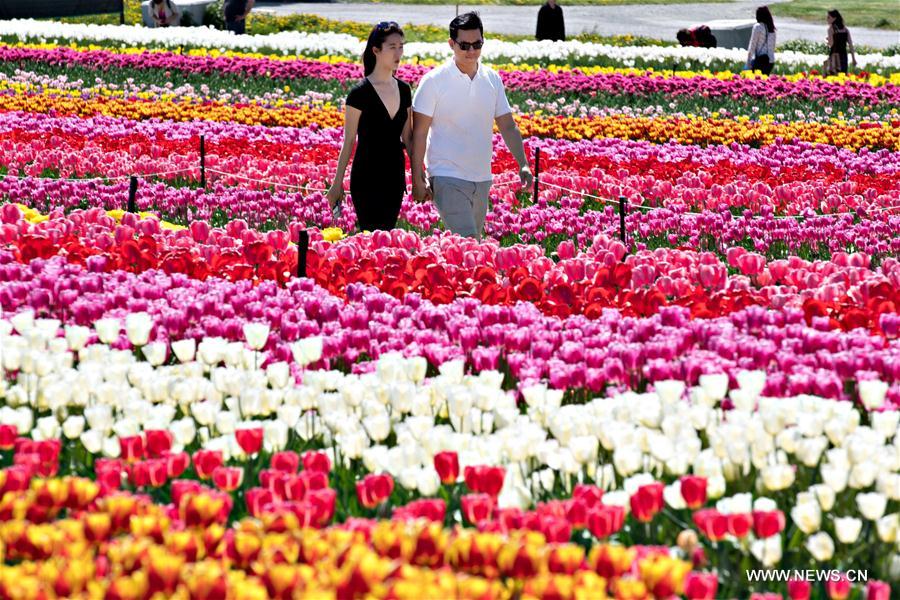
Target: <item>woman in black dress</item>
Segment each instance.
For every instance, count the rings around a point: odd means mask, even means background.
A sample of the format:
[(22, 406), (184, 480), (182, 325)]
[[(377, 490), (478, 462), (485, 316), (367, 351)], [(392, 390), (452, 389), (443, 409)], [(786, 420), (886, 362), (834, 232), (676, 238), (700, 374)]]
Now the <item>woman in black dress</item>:
[(845, 26), (841, 13), (835, 9), (827, 12), (827, 19), (829, 26), (827, 34), (827, 42), (829, 49), (829, 59), (827, 67), (827, 74), (848, 73), (848, 46), (852, 59), (852, 64), (856, 68), (856, 56), (849, 30)]
[[(339, 214), (343, 193), (343, 179), (350, 156), (354, 154), (350, 180), (351, 197), (361, 231), (388, 230), (395, 228), (406, 187), (404, 147), (410, 152), (412, 136), (411, 90), (409, 85), (393, 76), (403, 55), (404, 33), (395, 22), (381, 22), (370, 33), (363, 57), (365, 78), (351, 90), (346, 100), (344, 137), (334, 181), (326, 196), (335, 215)], [(354, 141), (358, 142), (353, 154)]]

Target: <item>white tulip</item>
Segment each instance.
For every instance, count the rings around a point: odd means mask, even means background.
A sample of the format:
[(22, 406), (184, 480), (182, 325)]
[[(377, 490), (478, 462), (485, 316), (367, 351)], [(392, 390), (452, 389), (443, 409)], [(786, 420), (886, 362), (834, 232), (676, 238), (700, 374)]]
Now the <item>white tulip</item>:
[(204, 401), (191, 405), (191, 411), (192, 415), (201, 426), (208, 426), (215, 423), (216, 417), (220, 410), (221, 406), (217, 403), (209, 401)]
[(151, 366), (156, 367), (164, 363), (167, 357), (167, 345), (163, 342), (153, 342), (143, 346), (142, 352), (147, 361)]
[(428, 363), (425, 357), (416, 356), (408, 358), (406, 362), (407, 378), (414, 383), (420, 383), (426, 378)]
[(236, 413), (229, 410), (217, 412), (215, 416), (215, 428), (220, 435), (226, 435), (231, 434), (235, 431), (238, 420)]
[(68, 345), (69, 349), (76, 352), (82, 349), (87, 342), (91, 334), (91, 330), (88, 327), (76, 325), (66, 325), (64, 329), (65, 333), (65, 338)]
[(301, 415), (301, 410), (299, 406), (283, 404), (276, 410), (278, 419), (285, 423), (290, 428), (295, 427)]
[(723, 373), (705, 374), (699, 377), (699, 384), (705, 393), (713, 402), (717, 402), (725, 397), (728, 391), (728, 375)]
[(762, 471), (762, 477), (763, 483), (767, 490), (772, 491), (778, 491), (786, 489), (792, 485), (795, 479), (794, 466), (787, 464), (767, 465)]
[(79, 438), (83, 433), (85, 425), (85, 418), (80, 415), (71, 415), (63, 422), (62, 427), (63, 432), (66, 438), (71, 439)]
[(855, 464), (849, 474), (848, 482), (848, 486), (853, 489), (862, 489), (870, 486), (874, 484), (878, 471), (877, 466), (871, 462)]
[(59, 422), (56, 417), (52, 416), (40, 418), (36, 420), (36, 430), (32, 431), (32, 437), (41, 440), (58, 439), (61, 432), (61, 428)]
[(820, 466), (820, 473), (824, 482), (836, 492), (841, 493), (847, 486), (849, 473), (846, 466), (827, 463)]
[(836, 537), (841, 543), (846, 544), (855, 543), (859, 537), (862, 526), (862, 520), (851, 517), (839, 517), (834, 519)]
[(302, 367), (316, 362), (321, 359), (323, 351), (323, 338), (317, 336), (301, 339), (291, 344), (291, 350), (295, 361)]
[(118, 437), (111, 436), (104, 439), (102, 443), (102, 452), (105, 457), (112, 458), (119, 458), (121, 451), (121, 446)]
[(795, 454), (798, 460), (804, 465), (808, 467), (814, 467), (820, 462), (822, 454), (828, 446), (828, 439), (824, 436), (817, 436), (810, 438), (802, 439), (797, 444)]
[(17, 333), (24, 335), (31, 331), (34, 326), (34, 312), (31, 310), (27, 310), (18, 313), (11, 317), (9, 321)]
[(147, 312), (137, 312), (135, 313), (130, 313), (126, 316), (125, 325), (126, 334), (130, 343), (134, 346), (143, 346), (147, 344), (153, 325), (153, 319)]
[(222, 362), (227, 348), (228, 343), (224, 339), (215, 337), (205, 338), (198, 344), (197, 351), (201, 360), (208, 365), (214, 365)]
[(432, 468), (423, 468), (418, 471), (417, 478), (417, 487), (419, 494), (426, 497), (433, 496), (439, 491), (441, 483), (437, 472)]
[(275, 452), (283, 450), (287, 446), (289, 429), (287, 425), (281, 421), (277, 420), (269, 420), (264, 422), (264, 447), (267, 452)]
[(764, 496), (760, 496), (753, 500), (752, 511), (762, 511), (767, 512), (771, 511), (778, 510), (778, 507), (776, 502), (770, 498)]
[(782, 555), (782, 547), (781, 536), (776, 535), (763, 539), (757, 539), (751, 542), (750, 549), (752, 555), (766, 567), (772, 567), (776, 565), (781, 561)]
[(797, 504), (790, 511), (791, 518), (797, 525), (800, 530), (807, 534), (810, 534), (818, 531), (821, 525), (821, 509), (818, 503), (814, 501)]
[(243, 324), (243, 331), (245, 339), (250, 348), (257, 351), (263, 349), (268, 339), (270, 331), (270, 327), (268, 323), (258, 323), (252, 322)]
[(900, 473), (881, 473), (879, 476), (875, 490), (883, 494), (890, 500), (900, 500)]
[(831, 537), (826, 532), (819, 532), (808, 538), (805, 546), (816, 561), (823, 562), (828, 561), (833, 557), (834, 551), (834, 543)]
[(187, 363), (194, 360), (197, 350), (197, 345), (196, 340), (190, 338), (171, 342), (171, 349), (180, 363)]
[(894, 410), (888, 411), (881, 411), (870, 413), (872, 428), (882, 434), (886, 440), (897, 435), (900, 430), (900, 411)]
[(98, 320), (94, 323), (94, 327), (100, 341), (105, 344), (112, 344), (118, 340), (121, 329), (121, 324), (117, 318), (104, 318)]
[(857, 386), (859, 397), (864, 406), (869, 410), (876, 410), (882, 407), (888, 390), (888, 383), (878, 380), (863, 380), (857, 382)]
[(653, 387), (663, 404), (670, 405), (674, 404), (682, 398), (685, 388), (685, 382), (678, 380), (663, 380), (654, 382)]
[(187, 446), (192, 443), (196, 435), (196, 428), (195, 421), (189, 417), (186, 417), (172, 422), (169, 428), (173, 435), (175, 442), (182, 446)]
[(748, 394), (755, 400), (762, 392), (766, 383), (766, 375), (765, 371), (759, 370), (751, 371), (739, 371), (736, 376), (737, 381), (740, 389), (744, 391)]
[(833, 509), (836, 499), (836, 495), (835, 490), (826, 484), (817, 484), (812, 486), (808, 490), (813, 496), (818, 503), (822, 510), (827, 512)]
[(681, 486), (680, 481), (677, 480), (664, 488), (663, 496), (667, 505), (676, 510), (681, 510), (686, 508), (686, 504), (681, 492)]
[(726, 487), (726, 481), (723, 475), (716, 475), (707, 478), (707, 495), (709, 499), (716, 499), (721, 497), (725, 493)]
[(643, 461), (643, 455), (638, 449), (633, 446), (616, 448), (613, 454), (613, 464), (617, 472), (623, 476), (628, 476), (640, 469)]
[(376, 443), (384, 441), (391, 434), (391, 425), (389, 417), (385, 412), (364, 418), (362, 423), (371, 440)]
[(281, 361), (277, 362), (271, 363), (266, 367), (266, 372), (269, 382), (273, 388), (283, 388), (288, 385), (290, 378), (290, 370), (289, 366), (286, 362)]
[(80, 435), (79, 439), (87, 451), (92, 454), (99, 454), (103, 448), (104, 440), (104, 436), (103, 432), (96, 430), (90, 429)]
[(858, 508), (863, 517), (872, 521), (876, 521), (883, 516), (887, 505), (887, 496), (876, 492), (858, 494), (856, 500)]
[(898, 531), (900, 531), (900, 513), (894, 513), (881, 517), (876, 522), (876, 529), (880, 540), (887, 543), (893, 543), (897, 541), (898, 537)]

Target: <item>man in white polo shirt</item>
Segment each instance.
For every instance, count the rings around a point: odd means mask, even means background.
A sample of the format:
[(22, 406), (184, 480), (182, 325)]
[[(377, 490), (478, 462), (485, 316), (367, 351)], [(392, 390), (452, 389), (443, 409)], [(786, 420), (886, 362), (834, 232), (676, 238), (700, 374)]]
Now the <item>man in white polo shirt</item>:
[(471, 12), (457, 16), (450, 24), (449, 44), (454, 53), (453, 59), (425, 75), (420, 82), (413, 100), (414, 136), (411, 162), (414, 198), (417, 202), (433, 198), (446, 228), (462, 236), (481, 238), (488, 207), (488, 196), (492, 181), (491, 169), (493, 126), (495, 121), (506, 144), (518, 163), (520, 180), (525, 187), (532, 185), (533, 177), (526, 159), (521, 135), (513, 118), (501, 79), (495, 71), (478, 63), (484, 41), (482, 23), (477, 13)]

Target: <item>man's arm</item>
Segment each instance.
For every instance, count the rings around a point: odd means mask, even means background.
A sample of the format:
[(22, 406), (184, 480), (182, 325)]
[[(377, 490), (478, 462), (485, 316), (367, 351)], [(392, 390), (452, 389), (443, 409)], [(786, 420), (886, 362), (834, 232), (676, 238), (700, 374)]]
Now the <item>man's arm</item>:
[(424, 161), (427, 139), (432, 120), (432, 117), (426, 115), (418, 112), (413, 112), (413, 129), (412, 152), (410, 157), (411, 169), (411, 176), (413, 187), (413, 193), (414, 199), (418, 202), (429, 199), (430, 193), (427, 188), (424, 170)]
[(533, 176), (529, 167), (520, 131), (511, 113), (507, 113), (496, 118), (495, 121), (504, 140), (508, 148), (518, 163), (520, 179), (524, 187), (530, 187), (533, 182)]

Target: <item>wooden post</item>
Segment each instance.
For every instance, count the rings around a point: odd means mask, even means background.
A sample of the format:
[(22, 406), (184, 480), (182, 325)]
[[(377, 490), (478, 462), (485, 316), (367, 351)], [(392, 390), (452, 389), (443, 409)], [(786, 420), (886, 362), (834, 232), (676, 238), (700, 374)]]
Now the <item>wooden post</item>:
[(120, 25), (125, 25), (125, 0), (120, 1)]
[(309, 242), (309, 233), (305, 230), (301, 230), (299, 234), (298, 245), (298, 255), (297, 276), (304, 278), (306, 277), (306, 265)]
[(626, 196), (620, 196), (619, 199), (620, 232), (620, 237), (622, 242), (627, 246), (626, 237), (626, 227), (625, 223), (626, 213)]
[(138, 178), (135, 176), (131, 176), (130, 180), (129, 195), (127, 205), (127, 212), (134, 213), (136, 212), (136, 196), (138, 184)]
[(200, 159), (201, 181), (201, 187), (206, 190), (206, 177), (205, 154), (205, 135), (200, 135)]
[(540, 162), (540, 148), (538, 147), (535, 151), (535, 168), (533, 190), (533, 203), (537, 204), (539, 195)]

